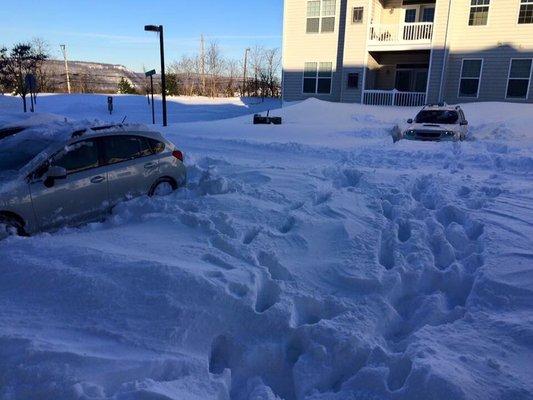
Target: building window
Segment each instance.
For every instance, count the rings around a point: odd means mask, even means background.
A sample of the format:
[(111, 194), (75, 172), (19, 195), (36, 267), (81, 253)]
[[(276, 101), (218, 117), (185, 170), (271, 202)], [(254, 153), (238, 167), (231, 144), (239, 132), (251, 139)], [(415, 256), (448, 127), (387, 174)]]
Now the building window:
[(307, 6), (307, 33), (318, 33), (320, 26), (320, 0), (316, 1), (308, 1)]
[(349, 73), (348, 76), (347, 84), (347, 88), (352, 89), (357, 89), (359, 86), (359, 74), (357, 73)]
[(364, 7), (354, 7), (353, 9), (352, 22), (355, 23), (362, 23), (363, 21), (363, 19)]
[(303, 93), (312, 94), (331, 94), (332, 78), (332, 62), (306, 62), (305, 65), (304, 70)]
[(459, 97), (470, 97), (477, 98), (479, 93), (479, 89), (482, 70), (483, 60), (481, 59), (463, 59), (461, 71), (461, 75), (459, 91)]
[(420, 22), (434, 22), (435, 10), (435, 8), (433, 7), (426, 7), (428, 8), (424, 8), (422, 12), (422, 21)]
[(527, 99), (530, 83), (533, 59), (511, 59), (509, 73), (506, 98), (521, 99)]
[(471, 0), (470, 12), (469, 19), (469, 26), (476, 26), (487, 25), (489, 10), (490, 0)]
[(533, 0), (521, 0), (518, 20), (518, 24), (529, 24), (533, 23)]
[(323, 32), (321, 33), (334, 32), (335, 28), (336, 0), (309, 0), (307, 3), (307, 16), (306, 33), (316, 33)]

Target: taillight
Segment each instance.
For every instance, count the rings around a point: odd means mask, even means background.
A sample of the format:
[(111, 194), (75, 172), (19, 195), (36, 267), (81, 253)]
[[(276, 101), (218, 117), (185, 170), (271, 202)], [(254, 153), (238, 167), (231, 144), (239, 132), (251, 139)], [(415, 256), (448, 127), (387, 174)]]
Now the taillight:
[(173, 156), (183, 162), (183, 154), (182, 152), (178, 150), (174, 150), (172, 153)]

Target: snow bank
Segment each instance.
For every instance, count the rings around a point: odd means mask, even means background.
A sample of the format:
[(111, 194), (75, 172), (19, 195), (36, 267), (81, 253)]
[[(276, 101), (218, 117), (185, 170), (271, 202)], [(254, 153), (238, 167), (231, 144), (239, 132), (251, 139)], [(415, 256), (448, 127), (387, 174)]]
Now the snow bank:
[(106, 222), (28, 238), (10, 238), (0, 243), (0, 398), (87, 399), (284, 399), (329, 400), (362, 399), (530, 399), (533, 395), (533, 384), (529, 372), (533, 351), (532, 199), (531, 170), (533, 112), (530, 105), (484, 104), (464, 105), (471, 129), (471, 140), (461, 143), (391, 142), (389, 127), (413, 116), (415, 109), (393, 109), (324, 103), (312, 99), (274, 112), (285, 118), (282, 126), (252, 126), (251, 115), (223, 121), (175, 124), (163, 131), (186, 155), (189, 172), (188, 187), (162, 199), (140, 198), (118, 205)]

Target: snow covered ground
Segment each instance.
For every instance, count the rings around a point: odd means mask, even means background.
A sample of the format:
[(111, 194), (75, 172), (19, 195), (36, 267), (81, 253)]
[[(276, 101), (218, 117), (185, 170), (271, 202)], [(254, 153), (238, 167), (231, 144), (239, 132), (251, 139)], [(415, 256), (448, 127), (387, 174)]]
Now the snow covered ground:
[[(390, 128), (414, 115), (416, 109), (367, 107), (310, 100), (274, 111), (285, 119), (282, 126), (252, 126), (250, 115), (227, 120), (172, 124), (163, 132), (185, 152), (189, 173), (189, 186), (166, 198), (139, 198), (118, 206), (105, 222), (28, 238), (11, 238), (0, 243), (0, 399), (194, 399), (270, 400), (493, 399), (518, 400), (533, 398), (533, 111), (531, 105), (488, 103), (463, 106), (470, 123), (471, 139), (464, 143), (391, 142)], [(45, 111), (78, 119), (106, 116), (66, 102), (64, 98)], [(205, 102), (205, 118), (200, 105), (191, 106), (198, 121), (212, 119), (212, 104)], [(15, 120), (21, 115), (0, 111), (0, 121)]]
[[(126, 116), (126, 122), (133, 123), (152, 123), (151, 107), (145, 96), (113, 94), (113, 115), (109, 114), (107, 106), (107, 95), (81, 94), (70, 95), (66, 101), (66, 95), (52, 94), (40, 94), (37, 98), (36, 111), (43, 113), (51, 113), (74, 119), (103, 119), (115, 122), (121, 122)], [(198, 97), (167, 97), (168, 123), (214, 120), (237, 117), (242, 115), (280, 107), (280, 101), (271, 99), (262, 100), (257, 98), (219, 98), (215, 99)], [(0, 96), (0, 123), (17, 115), (22, 111), (22, 98), (7, 96)], [(162, 124), (161, 96), (155, 96), (155, 111), (156, 123)], [(27, 101), (28, 110), (31, 104), (28, 96)]]

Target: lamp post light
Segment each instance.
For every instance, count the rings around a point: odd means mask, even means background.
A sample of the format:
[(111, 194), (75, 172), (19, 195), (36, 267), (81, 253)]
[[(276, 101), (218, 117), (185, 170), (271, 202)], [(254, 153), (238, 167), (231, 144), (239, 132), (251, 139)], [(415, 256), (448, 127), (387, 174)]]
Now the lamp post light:
[(167, 127), (167, 115), (166, 92), (166, 82), (165, 69), (164, 50), (164, 46), (163, 25), (145, 25), (144, 30), (150, 32), (155, 32), (159, 33), (160, 43), (161, 72), (161, 80), (162, 102), (163, 122), (163, 126)]

